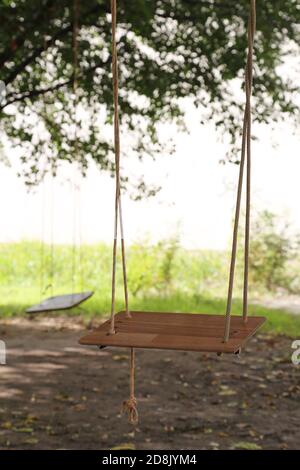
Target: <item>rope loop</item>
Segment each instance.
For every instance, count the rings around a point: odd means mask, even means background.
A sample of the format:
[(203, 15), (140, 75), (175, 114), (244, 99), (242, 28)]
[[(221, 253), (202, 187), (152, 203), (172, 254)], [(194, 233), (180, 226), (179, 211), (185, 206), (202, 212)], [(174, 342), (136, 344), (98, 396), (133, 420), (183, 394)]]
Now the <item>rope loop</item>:
[(135, 350), (132, 348), (130, 348), (130, 395), (128, 399), (123, 402), (122, 408), (122, 412), (128, 414), (128, 419), (130, 424), (136, 425), (138, 422), (138, 418), (137, 401), (135, 397)]
[(122, 412), (128, 414), (128, 419), (129, 423), (134, 425), (138, 423), (137, 401), (135, 397), (130, 397), (129, 399), (124, 401), (122, 407)]

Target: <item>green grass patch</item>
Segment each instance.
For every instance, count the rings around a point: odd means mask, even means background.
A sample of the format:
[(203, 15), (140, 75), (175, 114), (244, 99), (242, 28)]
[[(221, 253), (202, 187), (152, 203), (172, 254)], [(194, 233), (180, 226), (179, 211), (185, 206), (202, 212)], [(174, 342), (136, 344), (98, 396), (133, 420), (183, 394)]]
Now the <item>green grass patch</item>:
[[(225, 313), (229, 255), (225, 252), (199, 251), (187, 251), (177, 246), (176, 241), (171, 241), (152, 247), (146, 244), (136, 244), (128, 249), (128, 281), (130, 296), (130, 306), (132, 310), (165, 311), (216, 314)], [(49, 246), (42, 247), (38, 242), (24, 242), (20, 243), (0, 245), (0, 316), (10, 317), (16, 315), (24, 315), (25, 308), (50, 295), (52, 288), (55, 295), (72, 292), (72, 248), (68, 246), (55, 246), (53, 265), (51, 261), (51, 250)], [(81, 306), (68, 312), (69, 316), (78, 315), (87, 320), (96, 316), (107, 316), (110, 310), (111, 288), (111, 247), (101, 244), (93, 246), (84, 246), (80, 252), (76, 252), (76, 263), (75, 291), (86, 290), (95, 290), (95, 295)], [(278, 310), (270, 309), (257, 305), (250, 305), (250, 314), (266, 316), (268, 320), (262, 331), (296, 337), (300, 335), (300, 316), (294, 315)], [(119, 268), (118, 273), (117, 305), (118, 309), (123, 309), (122, 274)], [(232, 312), (240, 315), (242, 305), (241, 300), (235, 295)], [(242, 275), (237, 271), (237, 286), (236, 293), (240, 292)], [(53, 276), (50, 274), (53, 267)]]

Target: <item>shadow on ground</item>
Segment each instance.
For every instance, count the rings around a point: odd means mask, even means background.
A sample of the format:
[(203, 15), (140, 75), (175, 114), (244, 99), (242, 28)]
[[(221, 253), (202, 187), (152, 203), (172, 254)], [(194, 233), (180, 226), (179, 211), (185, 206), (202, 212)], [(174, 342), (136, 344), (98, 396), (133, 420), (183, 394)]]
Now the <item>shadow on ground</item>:
[(139, 425), (134, 429), (119, 412), (123, 400), (128, 397), (128, 351), (113, 349), (100, 350), (78, 345), (77, 341), (83, 331), (76, 318), (53, 317), (31, 320), (22, 318), (5, 320), (0, 327), (0, 338), (6, 342), (7, 352), (7, 365), (0, 367), (0, 449), (110, 449), (116, 447), (143, 449), (298, 449), (300, 441), (300, 410), (299, 406), (300, 384), (300, 369), (291, 364), (291, 340), (283, 337), (271, 337), (260, 335), (253, 339), (240, 357), (207, 355), (195, 353), (164, 351), (137, 351), (136, 392), (140, 417)]

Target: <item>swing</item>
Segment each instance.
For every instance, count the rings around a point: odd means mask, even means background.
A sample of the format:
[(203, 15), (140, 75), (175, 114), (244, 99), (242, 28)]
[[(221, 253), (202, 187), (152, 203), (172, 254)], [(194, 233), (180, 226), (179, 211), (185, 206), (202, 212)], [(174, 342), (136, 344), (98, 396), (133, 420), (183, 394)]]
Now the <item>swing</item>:
[[(112, 0), (112, 59), (114, 102), (114, 134), (116, 178), (115, 212), (112, 278), (112, 302), (110, 319), (96, 329), (79, 340), (79, 344), (103, 347), (108, 346), (130, 348), (131, 354), (130, 398), (124, 404), (124, 410), (128, 412), (130, 422), (135, 423), (138, 418), (134, 393), (134, 348), (164, 349), (235, 354), (240, 352), (247, 342), (265, 322), (265, 318), (260, 316), (248, 316), (248, 288), (250, 221), (251, 169), (251, 98), (253, 75), (253, 55), (254, 37), (256, 25), (256, 7), (255, 0), (250, 0), (251, 7), (248, 25), (248, 52), (245, 72), (246, 103), (244, 115), (241, 157), (237, 195), (227, 299), (226, 315), (217, 315), (178, 313), (167, 313), (136, 311), (130, 311), (128, 303), (128, 296), (125, 252), (120, 185), (120, 136), (119, 131), (118, 72), (116, 34), (117, 21), (116, 0)], [(231, 315), (231, 311), (237, 249), (238, 231), (245, 161), (247, 161), (245, 244), (244, 269), (243, 311), (241, 316)], [(125, 300), (125, 309), (115, 315), (116, 260), (118, 219), (120, 223), (123, 276)]]
[(79, 305), (88, 299), (93, 295), (93, 292), (89, 291), (87, 292), (83, 292), (79, 293), (69, 294), (54, 296), (48, 298), (33, 306), (26, 309), (26, 313), (33, 314), (55, 311), (65, 310), (69, 310)]
[[(41, 302), (26, 309), (26, 313), (31, 314), (36, 314), (54, 311), (69, 310), (78, 306), (88, 299), (94, 294), (90, 291), (85, 292), (75, 293), (53, 296), (41, 301)], [(74, 14), (72, 42), (73, 56), (73, 89), (75, 108), (75, 154), (77, 158), (78, 150), (77, 123), (76, 113), (78, 102), (77, 90), (78, 68), (78, 29), (79, 7), (78, 0), (74, 0), (74, 9), (73, 14)], [(74, 248), (73, 251), (72, 284), (74, 284), (75, 269)], [(52, 266), (51, 273), (53, 277), (53, 253), (52, 256)], [(52, 279), (51, 286), (54, 284)]]

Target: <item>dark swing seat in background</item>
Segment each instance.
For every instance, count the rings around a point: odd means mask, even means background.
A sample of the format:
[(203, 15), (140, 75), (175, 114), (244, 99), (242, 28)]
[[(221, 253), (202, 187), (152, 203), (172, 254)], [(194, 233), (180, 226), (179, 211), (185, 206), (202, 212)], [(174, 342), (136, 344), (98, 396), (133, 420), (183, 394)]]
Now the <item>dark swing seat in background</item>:
[[(80, 289), (84, 292), (75, 293), (76, 286), (75, 282), (76, 268), (76, 217), (78, 216), (80, 226), (81, 217), (74, 210), (73, 219), (73, 239), (72, 256), (71, 271), (72, 285), (71, 294), (53, 295), (54, 274), (53, 239), (51, 241), (51, 261), (52, 265), (51, 274), (51, 292), (52, 296), (26, 309), (26, 313), (31, 314), (37, 314), (41, 313), (68, 310), (78, 306), (90, 298), (95, 293), (92, 291), (84, 291), (84, 275), (82, 276)], [(79, 120), (77, 119), (78, 103), (78, 95), (77, 91), (78, 85), (78, 36), (79, 0), (74, 0), (73, 15), (74, 13), (73, 24), (72, 46), (73, 54), (73, 76), (72, 83), (74, 102), (74, 128), (75, 132), (74, 139), (75, 151), (71, 161), (77, 163), (80, 169), (80, 157), (78, 143), (78, 132)], [(80, 183), (77, 183), (75, 173), (72, 178), (72, 183), (74, 194), (74, 208), (76, 208), (76, 202), (80, 207), (80, 203), (76, 198), (76, 193), (80, 187)], [(41, 279), (41, 297), (43, 290), (43, 282)], [(42, 266), (44, 266), (43, 257), (44, 251), (42, 248)], [(81, 253), (79, 256), (79, 264), (81, 269)], [(51, 222), (52, 231), (53, 233), (53, 219)], [(53, 186), (52, 188), (52, 200), (53, 198)], [(53, 217), (53, 208), (52, 209), (52, 219)], [(44, 240), (41, 242), (43, 247)], [(82, 237), (79, 234), (79, 239)], [(81, 248), (81, 240), (80, 245)]]
[(86, 292), (70, 294), (54, 296), (46, 299), (39, 303), (26, 309), (26, 313), (33, 314), (48, 312), (53, 311), (68, 310), (78, 306), (83, 302), (90, 298), (94, 292), (90, 291)]

